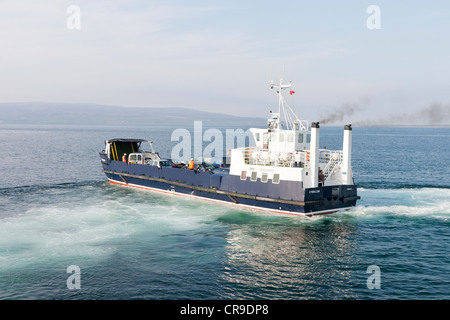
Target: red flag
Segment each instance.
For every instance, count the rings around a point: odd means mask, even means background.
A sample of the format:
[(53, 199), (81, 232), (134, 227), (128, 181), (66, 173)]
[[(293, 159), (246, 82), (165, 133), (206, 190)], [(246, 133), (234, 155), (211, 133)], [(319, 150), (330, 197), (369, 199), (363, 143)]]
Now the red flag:
[(290, 90), (290, 95), (293, 95), (295, 92), (296, 91)]

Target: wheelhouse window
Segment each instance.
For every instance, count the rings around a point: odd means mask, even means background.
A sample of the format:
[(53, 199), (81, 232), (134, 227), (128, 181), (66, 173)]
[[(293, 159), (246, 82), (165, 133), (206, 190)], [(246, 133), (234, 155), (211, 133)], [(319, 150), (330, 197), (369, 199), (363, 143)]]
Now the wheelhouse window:
[(311, 137), (310, 133), (309, 135), (308, 133), (306, 136), (306, 143), (310, 143)]
[(160, 166), (164, 166), (171, 167), (172, 165), (170, 161), (166, 160), (162, 160), (161, 162), (160, 160)]
[(303, 143), (303, 133), (299, 133), (298, 136), (298, 143)]
[(287, 140), (289, 142), (293, 142), (294, 140), (294, 134), (292, 133), (288, 133)]

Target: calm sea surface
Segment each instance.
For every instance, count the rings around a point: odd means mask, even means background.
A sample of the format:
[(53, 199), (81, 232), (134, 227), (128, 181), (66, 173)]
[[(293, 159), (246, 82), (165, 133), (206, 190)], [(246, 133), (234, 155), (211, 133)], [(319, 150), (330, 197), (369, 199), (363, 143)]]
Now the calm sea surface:
[[(101, 167), (98, 152), (102, 150), (106, 139), (123, 137), (151, 139), (162, 156), (168, 157), (175, 142), (169, 143), (173, 128), (61, 126), (24, 126), (0, 125), (0, 142), (2, 159), (0, 165), (0, 299), (440, 299), (450, 299), (450, 128), (353, 128), (353, 170), (361, 199), (353, 210), (343, 214), (307, 218), (238, 210), (230, 206), (114, 186), (107, 183)], [(320, 145), (332, 149), (341, 149), (343, 128), (321, 127)], [(68, 290), (67, 280), (73, 273), (67, 273), (68, 266), (79, 266), (80, 289)], [(369, 289), (375, 275), (379, 275), (379, 288)], [(374, 265), (380, 269), (378, 274), (370, 272)]]

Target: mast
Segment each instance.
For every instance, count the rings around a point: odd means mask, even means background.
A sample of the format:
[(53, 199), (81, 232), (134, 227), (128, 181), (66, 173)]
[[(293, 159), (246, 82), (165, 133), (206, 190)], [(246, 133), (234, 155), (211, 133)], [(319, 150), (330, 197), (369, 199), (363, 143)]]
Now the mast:
[(295, 92), (291, 90), (292, 86), (292, 81), (288, 84), (283, 84), (283, 78), (281, 78), (279, 84), (274, 84), (272, 79), (270, 85), (271, 89), (277, 88), (278, 102), (279, 109), (278, 110), (277, 128), (281, 129), (280, 125), (281, 117), (283, 116), (288, 130), (293, 130), (297, 129), (304, 130), (308, 129), (303, 125), (301, 120), (300, 120), (295, 113), (287, 103), (283, 96), (282, 91), (288, 88), (291, 95)]

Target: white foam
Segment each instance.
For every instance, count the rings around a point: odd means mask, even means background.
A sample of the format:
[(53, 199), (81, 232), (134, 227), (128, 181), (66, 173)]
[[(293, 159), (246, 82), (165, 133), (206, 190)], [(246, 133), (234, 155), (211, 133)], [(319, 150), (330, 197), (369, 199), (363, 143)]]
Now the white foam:
[(358, 216), (373, 216), (383, 214), (387, 215), (427, 217), (448, 220), (450, 217), (450, 189), (438, 188), (405, 189), (368, 189), (358, 190), (361, 199), (358, 205), (349, 213)]
[[(81, 260), (99, 261), (107, 258), (116, 251), (118, 246), (136, 241), (135, 236), (145, 235), (146, 239), (198, 228), (216, 221), (220, 218), (237, 209), (231, 209), (227, 206), (217, 205), (186, 198), (161, 196), (143, 192), (133, 192), (114, 196), (109, 194), (98, 197), (88, 195), (84, 201), (72, 201), (75, 205), (63, 202), (51, 205), (47, 202), (37, 203), (21, 214), (0, 219), (0, 271), (19, 268), (50, 261), (67, 261), (74, 265)], [(345, 213), (336, 214), (337, 219), (352, 217), (359, 219), (373, 218), (383, 216), (429, 217), (446, 221), (450, 220), (450, 189), (424, 188), (420, 189), (359, 189), (361, 199), (356, 207)], [(336, 216), (320, 216), (311, 218), (299, 217), (286, 217), (287, 224), (315, 224)], [(254, 220), (260, 224), (281, 223), (285, 220), (270, 220), (271, 214), (253, 213), (263, 218)]]
[(181, 230), (192, 230), (201, 226), (206, 222), (213, 221), (218, 214), (226, 210), (221, 206), (209, 206), (203, 202), (167, 197), (160, 197), (150, 194), (138, 192), (110, 198), (110, 194), (99, 198), (87, 196), (85, 202), (77, 200), (74, 205), (62, 203), (53, 205), (43, 204), (37, 204), (21, 214), (0, 219), (0, 270), (16, 269), (38, 263), (52, 261), (87, 260), (96, 261), (106, 259), (115, 252), (118, 246), (135, 241), (134, 237), (145, 234), (146, 239), (163, 235), (175, 233)]
[(116, 224), (107, 223), (107, 216), (97, 207), (74, 207), (68, 208), (53, 206), (55, 207), (40, 207), (31, 209), (21, 215), (0, 220), (0, 247), (5, 248), (0, 257), (0, 269), (11, 268), (16, 268), (26, 265), (39, 263), (50, 258), (56, 259), (63, 259), (71, 256), (76, 257), (82, 256), (87, 258), (92, 257), (100, 258), (108, 253), (108, 247), (98, 246), (100, 242), (111, 238), (113, 233), (121, 232)]

